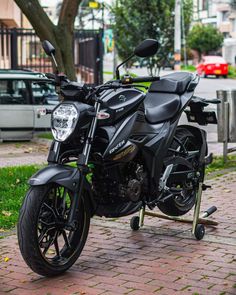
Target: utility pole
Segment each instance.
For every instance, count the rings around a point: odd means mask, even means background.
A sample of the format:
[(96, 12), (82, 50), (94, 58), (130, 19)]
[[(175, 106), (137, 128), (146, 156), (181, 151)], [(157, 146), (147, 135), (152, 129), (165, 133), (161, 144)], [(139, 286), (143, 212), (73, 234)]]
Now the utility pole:
[(175, 0), (175, 27), (174, 46), (174, 52), (175, 66), (175, 70), (180, 70), (181, 52), (181, 0)]

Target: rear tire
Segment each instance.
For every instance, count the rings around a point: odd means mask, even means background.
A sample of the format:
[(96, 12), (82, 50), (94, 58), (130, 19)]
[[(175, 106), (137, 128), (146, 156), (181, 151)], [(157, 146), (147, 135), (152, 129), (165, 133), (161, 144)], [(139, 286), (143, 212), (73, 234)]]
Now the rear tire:
[[(172, 216), (180, 216), (185, 214), (192, 209), (195, 203), (196, 195), (196, 189), (188, 189), (188, 186), (190, 186), (191, 182), (184, 185), (167, 181), (167, 187), (173, 187), (177, 188), (182, 185), (182, 192), (180, 197), (175, 197), (168, 199), (163, 203), (158, 203), (158, 207), (164, 214)], [(185, 147), (187, 151), (191, 151), (200, 150), (201, 146), (195, 136), (187, 129), (183, 128), (179, 128), (176, 132), (175, 137), (183, 143), (186, 142)], [(174, 139), (170, 147), (170, 148), (176, 150), (180, 147), (180, 144), (176, 141)], [(184, 168), (177, 164), (173, 171), (174, 172), (182, 171), (185, 167)], [(198, 158), (192, 160), (192, 164), (197, 166)], [(168, 152), (168, 156), (173, 156), (173, 152)], [(200, 172), (204, 174), (204, 171)]]
[(44, 276), (53, 276), (58, 275), (64, 272), (73, 265), (79, 256), (85, 244), (89, 230), (90, 218), (88, 210), (81, 199), (77, 219), (78, 223), (75, 230), (71, 230), (64, 226), (68, 217), (73, 193), (69, 191), (65, 188), (54, 184), (48, 184), (42, 186), (32, 187), (28, 192), (22, 206), (17, 227), (18, 240), (21, 253), (25, 261), (32, 270), (37, 273)]

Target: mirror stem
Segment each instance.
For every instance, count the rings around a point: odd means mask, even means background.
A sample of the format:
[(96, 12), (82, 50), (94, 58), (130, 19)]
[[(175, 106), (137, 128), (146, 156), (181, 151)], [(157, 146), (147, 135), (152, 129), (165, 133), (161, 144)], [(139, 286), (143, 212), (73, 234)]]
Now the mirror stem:
[(58, 65), (55, 58), (54, 54), (51, 54), (51, 56), (55, 65), (55, 66), (58, 72)]
[(128, 61), (134, 56), (136, 55), (134, 54), (131, 55), (120, 64), (117, 66), (116, 71), (116, 79), (119, 80), (120, 78), (119, 68)]

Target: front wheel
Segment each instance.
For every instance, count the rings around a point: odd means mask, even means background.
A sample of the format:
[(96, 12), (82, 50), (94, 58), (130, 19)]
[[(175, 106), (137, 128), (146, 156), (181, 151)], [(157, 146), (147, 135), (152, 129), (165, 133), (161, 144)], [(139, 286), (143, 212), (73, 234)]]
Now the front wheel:
[(17, 229), (19, 245), (21, 253), (25, 261), (32, 270), (37, 273), (44, 276), (53, 276), (58, 275), (64, 272), (73, 265), (79, 256), (85, 244), (89, 230), (90, 220), (90, 215), (82, 199), (80, 200), (76, 218), (77, 222), (74, 228), (68, 226), (67, 222), (74, 194), (66, 188), (55, 184), (49, 184), (41, 186), (32, 187), (27, 194), (21, 209)]

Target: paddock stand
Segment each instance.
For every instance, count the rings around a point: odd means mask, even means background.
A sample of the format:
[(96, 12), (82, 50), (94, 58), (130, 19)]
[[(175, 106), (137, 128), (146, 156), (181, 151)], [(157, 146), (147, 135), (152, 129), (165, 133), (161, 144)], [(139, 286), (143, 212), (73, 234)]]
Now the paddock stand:
[(200, 210), (201, 202), (202, 190), (204, 190), (208, 187), (202, 183), (199, 183), (199, 184), (194, 210), (193, 219), (180, 217), (178, 216), (170, 216), (160, 213), (153, 212), (145, 210), (145, 206), (140, 209), (139, 216), (133, 216), (130, 221), (130, 225), (131, 229), (136, 230), (137, 230), (144, 225), (144, 219), (145, 215), (164, 219), (177, 221), (185, 223), (191, 223), (192, 225), (192, 233), (198, 241), (199, 240), (200, 240), (204, 237), (205, 233), (205, 226), (203, 225), (208, 225), (217, 226), (218, 222), (211, 220), (205, 219), (214, 213), (217, 209), (214, 205), (207, 210), (200, 216)]

